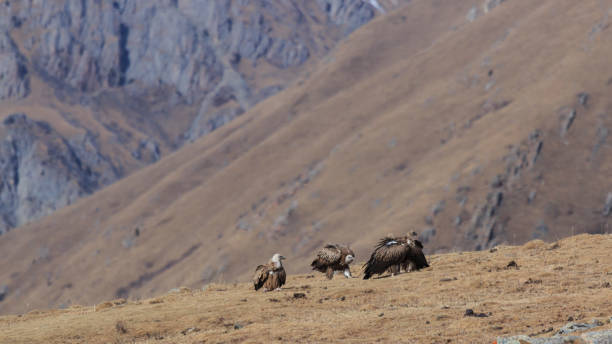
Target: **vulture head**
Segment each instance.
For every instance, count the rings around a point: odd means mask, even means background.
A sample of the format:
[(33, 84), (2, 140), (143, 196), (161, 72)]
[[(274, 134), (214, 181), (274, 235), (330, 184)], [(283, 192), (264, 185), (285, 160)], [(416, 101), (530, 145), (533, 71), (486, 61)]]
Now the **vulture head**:
[(272, 257), (270, 261), (274, 263), (276, 267), (280, 267), (282, 264), (282, 260), (283, 260), (286, 258), (278, 253), (275, 253)]

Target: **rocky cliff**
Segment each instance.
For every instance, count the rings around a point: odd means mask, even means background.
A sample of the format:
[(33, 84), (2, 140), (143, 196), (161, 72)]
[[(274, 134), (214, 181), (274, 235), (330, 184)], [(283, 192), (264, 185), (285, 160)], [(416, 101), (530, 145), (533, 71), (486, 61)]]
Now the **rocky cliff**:
[(28, 95), (29, 91), (29, 83), (28, 70), (25, 64), (25, 59), (20, 53), (12, 39), (7, 32), (3, 32), (0, 25), (0, 100), (11, 98), (22, 98)]
[[(223, 125), (264, 99), (282, 90), (320, 57), (325, 55), (337, 42), (384, 10), (376, 1), (347, 0), (287, 1), (142, 1), (29, 0), (25, 1), (3, 1), (0, 5), (0, 101), (21, 107), (0, 112), (0, 119), (5, 119), (1, 133), (3, 169), (13, 174), (3, 174), (1, 194), (2, 231), (39, 217), (72, 202), (81, 195), (88, 194), (146, 164), (157, 161), (162, 155)], [(33, 152), (55, 141), (51, 154), (36, 159)], [(25, 166), (42, 166), (46, 160), (44, 176)], [(54, 110), (56, 117), (38, 113), (40, 107)], [(41, 91), (32, 93), (31, 86), (36, 81)], [(43, 193), (42, 186), (51, 188)], [(12, 113), (26, 113), (16, 117)]]
[(120, 175), (116, 168), (96, 150), (95, 138), (85, 137), (80, 140), (68, 140), (60, 135), (51, 125), (42, 121), (33, 121), (23, 114), (14, 114), (5, 118), (0, 125), (0, 181), (0, 234), (11, 228), (51, 213), (57, 209), (72, 203), (82, 196), (93, 192), (100, 187), (108, 184), (117, 179)]
[[(185, 134), (193, 139), (212, 130), (235, 117), (257, 102), (284, 88), (296, 70), (288, 70), (302, 65), (313, 56), (320, 56), (331, 48), (336, 41), (373, 18), (377, 10), (370, 4), (359, 0), (332, 0), (276, 2), (260, 1), (178, 1), (172, 0), (151, 2), (133, 1), (31, 1), (25, 2), (5, 2), (2, 15), (10, 20), (2, 26), (9, 31), (19, 31), (21, 47), (38, 73), (57, 87), (68, 87), (73, 91), (92, 92), (106, 88), (123, 88), (130, 96), (141, 97), (161, 92), (169, 96), (171, 101), (197, 104), (199, 114)], [(13, 47), (8, 51), (18, 56), (14, 44), (6, 43), (0, 46)]]

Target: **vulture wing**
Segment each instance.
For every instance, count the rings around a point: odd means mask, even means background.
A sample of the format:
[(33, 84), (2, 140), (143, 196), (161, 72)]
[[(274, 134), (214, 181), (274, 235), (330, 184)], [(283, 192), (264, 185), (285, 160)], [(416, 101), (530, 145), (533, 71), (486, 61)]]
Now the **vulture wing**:
[(420, 247), (417, 243), (416, 245), (412, 246), (414, 245), (409, 246), (409, 250), (408, 254), (406, 258), (414, 263), (417, 270), (422, 268), (429, 267), (429, 265), (422, 251), (422, 244)]
[(263, 286), (267, 279), (269, 274), (268, 275), (269, 270), (267, 266), (268, 265), (260, 265), (256, 268), (255, 273), (253, 279), (254, 288), (256, 291), (260, 289)]
[(277, 271), (279, 282), (279, 287), (280, 287), (285, 284), (286, 280), (286, 273), (284, 268), (282, 266), (279, 271), (278, 269)]
[(364, 279), (369, 279), (372, 274), (380, 274), (386, 271), (391, 266), (399, 264), (404, 261), (408, 252), (406, 245), (392, 238), (384, 238), (379, 243), (375, 250), (372, 254), (368, 262), (364, 265), (365, 269), (364, 274)]
[(326, 245), (323, 249), (319, 250), (315, 259), (311, 264), (313, 270), (317, 270), (321, 272), (326, 272), (328, 266), (336, 264), (341, 261), (342, 254), (340, 250), (336, 245)]
[(331, 265), (339, 262), (341, 258), (342, 254), (341, 250), (335, 245), (327, 245), (317, 253), (317, 258), (320, 260), (326, 263)]
[(382, 247), (391, 245), (392, 244), (401, 242), (401, 240), (399, 239), (394, 238), (390, 237), (386, 237), (380, 240), (379, 241), (376, 247), (377, 249)]

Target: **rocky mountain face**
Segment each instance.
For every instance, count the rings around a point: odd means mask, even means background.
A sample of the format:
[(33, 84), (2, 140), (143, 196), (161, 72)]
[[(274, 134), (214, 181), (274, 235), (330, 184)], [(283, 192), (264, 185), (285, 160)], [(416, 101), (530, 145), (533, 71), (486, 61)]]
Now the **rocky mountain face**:
[(41, 121), (33, 121), (23, 114), (14, 114), (5, 118), (0, 125), (0, 135), (3, 139), (0, 143), (0, 222), (0, 234), (23, 223), (49, 214), (55, 210), (72, 203), (82, 196), (93, 192), (100, 187), (108, 184), (119, 177), (118, 171), (96, 151), (95, 144), (90, 138), (82, 141), (69, 141), (56, 132), (48, 123)]
[(0, 28), (0, 100), (12, 98), (22, 98), (28, 95), (29, 91), (29, 85), (28, 70), (25, 64), (25, 60), (17, 48), (10, 35), (6, 32), (2, 32)]
[[(277, 1), (224, 0), (220, 1), (186, 0), (143, 1), (127, 0), (82, 1), (78, 0), (24, 1), (5, 1), (0, 4), (0, 102), (25, 105), (17, 111), (0, 113), (0, 117), (5, 119), (0, 137), (3, 147), (0, 156), (3, 169), (12, 173), (2, 175), (0, 232), (44, 215), (104, 186), (142, 166), (158, 160), (162, 155), (222, 126), (264, 99), (280, 91), (330, 50), (337, 42), (384, 10), (378, 2), (357, 0)], [(53, 109), (62, 123), (27, 108), (31, 103)], [(32, 94), (31, 86), (34, 82), (51, 91)], [(49, 152), (39, 156), (34, 153), (41, 149)], [(396, 0), (386, 8), (399, 5)], [(58, 110), (67, 106), (70, 110)]]
[[(311, 57), (320, 55), (331, 48), (334, 42), (373, 18), (376, 12), (374, 6), (359, 0), (320, 0), (316, 2), (293, 1), (289, 2), (247, 1), (180, 1), (172, 0), (151, 2), (133, 1), (31, 1), (6, 3), (2, 15), (12, 20), (4, 24), (5, 30), (18, 29), (21, 33), (21, 47), (31, 58), (31, 64), (45, 78), (56, 83), (53, 87), (67, 87), (74, 91), (91, 92), (106, 88), (121, 88), (132, 97), (142, 97), (160, 92), (167, 94), (173, 103), (184, 102), (197, 105), (199, 114), (185, 134), (191, 140), (225, 123), (262, 99), (281, 90), (286, 85), (288, 69), (301, 66)], [(261, 83), (262, 74), (269, 74), (273, 70), (281, 80)], [(180, 144), (181, 138), (175, 138), (175, 143)]]

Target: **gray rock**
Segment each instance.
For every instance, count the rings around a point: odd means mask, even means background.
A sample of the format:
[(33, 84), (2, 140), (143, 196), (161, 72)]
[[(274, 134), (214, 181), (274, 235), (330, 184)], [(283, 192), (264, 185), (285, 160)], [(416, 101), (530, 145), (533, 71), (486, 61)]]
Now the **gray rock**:
[[(573, 336), (556, 335), (550, 338), (534, 338), (524, 335), (520, 335), (508, 337), (498, 337), (495, 341), (499, 344), (521, 344), (525, 343), (534, 344), (554, 344), (577, 343), (607, 344), (612, 342), (612, 330), (604, 330), (602, 331), (594, 331), (582, 333), (580, 336), (572, 335)], [(592, 328), (592, 327), (582, 327), (571, 330), (570, 332)], [(565, 326), (569, 326), (571, 323)], [(590, 326), (591, 324), (585, 324)]]
[(471, 22), (475, 21), (478, 15), (478, 8), (475, 6), (473, 6), (468, 12), (466, 16), (466, 20), (469, 22)]
[(465, 195), (457, 195), (455, 198), (455, 199), (460, 206), (462, 207), (466, 204), (468, 197)]
[(350, 33), (370, 20), (376, 15), (376, 9), (371, 4), (364, 1), (338, 0), (316, 0), (316, 1), (320, 8), (324, 10), (331, 22), (343, 28), (343, 31), (345, 35)]
[(252, 228), (251, 224), (246, 220), (242, 219), (243, 220), (240, 220), (236, 226), (236, 229), (247, 231), (250, 231)]
[(298, 202), (297, 200), (293, 200), (290, 204), (290, 205), (287, 209), (286, 208), (282, 214), (278, 216), (274, 223), (274, 227), (283, 227), (289, 225), (290, 222), (295, 213), (296, 210), (298, 206)]
[(596, 136), (597, 136), (596, 142), (592, 150), (591, 156), (591, 160), (593, 160), (601, 148), (606, 142), (609, 132), (607, 128), (600, 125), (597, 128)]
[(181, 334), (186, 335), (193, 333), (195, 333), (200, 331), (202, 330), (196, 327), (190, 327), (185, 329), (180, 332)]
[(589, 98), (590, 97), (588, 93), (582, 92), (577, 95), (577, 96), (579, 104), (585, 107), (587, 107)]
[(605, 200), (604, 206), (602, 211), (602, 215), (605, 216), (609, 216), (612, 210), (612, 192), (609, 192), (606, 197), (606, 202)]
[(562, 115), (562, 121), (561, 125), (560, 136), (563, 137), (567, 134), (567, 132), (571, 127), (576, 117), (577, 113), (575, 109), (570, 109), (566, 114)]
[(531, 165), (534, 165), (539, 157), (541, 153), (543, 146), (543, 141), (539, 141), (536, 145), (534, 154), (531, 160)]
[(4, 99), (17, 99), (25, 97), (30, 93), (30, 84), (29, 73), (26, 65), (26, 61), (11, 38), (8, 32), (4, 32), (0, 31), (0, 101)]
[(549, 229), (548, 227), (543, 220), (540, 220), (539, 224), (536, 227), (533, 233), (532, 234), (532, 239), (539, 239), (545, 237), (548, 233)]
[(607, 330), (603, 331), (598, 331), (588, 332), (581, 335), (581, 337), (587, 341), (592, 344), (607, 344), (612, 343), (612, 330)]
[(122, 246), (127, 249), (133, 247), (134, 243), (134, 238), (132, 237), (127, 237), (122, 240)]
[(595, 320), (590, 323), (582, 323), (570, 322), (564, 326), (556, 332), (555, 337), (556, 337), (568, 334), (576, 331), (580, 331), (589, 329), (603, 325), (602, 323), (596, 320)]
[(469, 186), (459, 186), (456, 191), (457, 194), (462, 194), (467, 193), (471, 191), (471, 187)]
[(463, 221), (461, 217), (462, 216), (456, 216), (453, 222), (453, 224), (455, 227), (459, 227), (462, 223)]
[(91, 145), (87, 147), (80, 145), (76, 146), (57, 132), (46, 122), (30, 120), (25, 114), (13, 114), (4, 119), (0, 127), (0, 234), (12, 228), (41, 217), (72, 203), (82, 196), (89, 194), (120, 177), (112, 165)]
[(496, 339), (496, 343), (501, 344), (521, 344), (520, 340), (525, 341), (530, 340), (530, 337), (526, 335), (516, 335), (518, 336), (506, 337), (499, 337)]
[(527, 199), (527, 203), (530, 204), (534, 201), (537, 194), (538, 193), (534, 190), (531, 190), (529, 194)]
[(432, 215), (435, 216), (442, 212), (445, 208), (445, 206), (446, 202), (443, 200), (441, 200), (432, 207)]
[(161, 156), (159, 145), (154, 139), (148, 137), (148, 139), (140, 141), (138, 146), (136, 150), (132, 151), (132, 155), (135, 159), (146, 162), (153, 163), (159, 160)]
[(534, 141), (538, 140), (541, 136), (542, 134), (540, 130), (538, 129), (536, 129), (530, 133), (528, 137), (530, 141)]
[(428, 215), (426, 216), (425, 216), (424, 220), (427, 225), (433, 225), (433, 217), (429, 215)]
[(505, 176), (501, 175), (496, 175), (492, 180), (490, 184), (492, 188), (498, 188), (503, 186), (505, 182)]
[(581, 338), (576, 336), (561, 337), (555, 338), (534, 338), (524, 335), (517, 335), (519, 336), (505, 337), (507, 338), (498, 337), (496, 341), (499, 344), (561, 344), (572, 343), (575, 341), (580, 342)]
[(486, 0), (483, 5), (483, 9), (485, 13), (489, 12), (490, 11), (501, 4), (502, 3), (506, 1), (504, 0)]
[(494, 193), (491, 200), (492, 202), (493, 207), (497, 207), (496, 208), (501, 206), (503, 201), (503, 196), (504, 198), (503, 192), (499, 191), (498, 191)]

